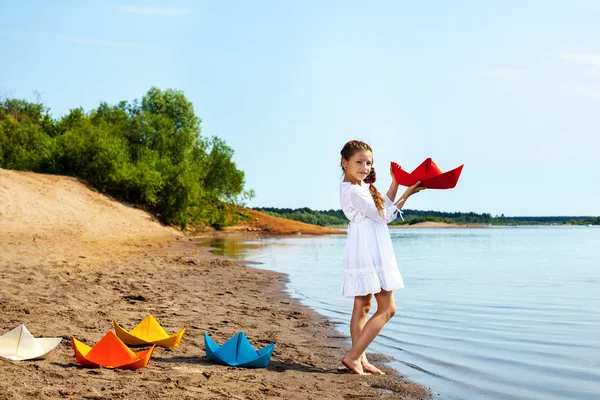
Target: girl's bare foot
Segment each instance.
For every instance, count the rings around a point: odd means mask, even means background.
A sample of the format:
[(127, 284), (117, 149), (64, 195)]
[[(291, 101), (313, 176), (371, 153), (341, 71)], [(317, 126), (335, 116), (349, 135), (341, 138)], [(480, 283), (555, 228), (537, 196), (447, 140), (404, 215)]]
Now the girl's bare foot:
[(344, 366), (352, 371), (353, 373), (361, 375), (365, 375), (362, 364), (360, 359), (356, 360), (352, 360), (347, 354), (341, 361)]
[(363, 369), (364, 372), (368, 372), (372, 374), (379, 375), (387, 375), (382, 371), (370, 363), (368, 361), (365, 357), (361, 361)]

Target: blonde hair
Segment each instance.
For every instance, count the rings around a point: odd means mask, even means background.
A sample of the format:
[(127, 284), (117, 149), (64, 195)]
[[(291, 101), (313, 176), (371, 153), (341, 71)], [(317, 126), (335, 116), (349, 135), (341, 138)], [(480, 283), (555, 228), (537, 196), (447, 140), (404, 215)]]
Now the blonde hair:
[[(345, 144), (340, 153), (343, 160), (349, 161), (350, 158), (359, 151), (368, 151), (372, 152), (371, 147), (367, 143), (360, 141), (355, 140), (351, 140)], [(369, 184), (369, 189), (370, 193), (373, 198), (376, 207), (379, 213), (383, 212), (384, 199), (373, 184), (376, 180), (376, 175), (375, 168), (372, 167), (368, 176), (364, 180), (365, 183)], [(341, 164), (342, 170), (346, 171), (341, 162)]]

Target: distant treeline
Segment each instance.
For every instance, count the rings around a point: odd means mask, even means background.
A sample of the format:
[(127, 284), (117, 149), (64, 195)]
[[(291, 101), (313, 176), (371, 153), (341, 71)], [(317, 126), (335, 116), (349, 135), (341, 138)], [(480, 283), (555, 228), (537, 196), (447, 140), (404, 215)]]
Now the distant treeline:
[[(426, 211), (406, 209), (403, 213), (404, 221), (399, 218), (393, 221), (390, 225), (413, 224), (428, 221), (458, 224), (513, 225), (541, 225), (564, 224), (585, 225), (589, 224), (600, 225), (600, 217), (509, 217), (499, 216), (493, 217), (488, 213), (473, 213)], [(349, 224), (342, 210), (334, 210), (320, 211), (307, 208), (294, 209), (286, 208), (259, 207), (254, 209), (274, 216), (322, 226), (337, 226)]]
[(86, 113), (82, 108), (76, 108), (60, 119), (52, 118), (48, 109), (42, 103), (9, 98), (0, 98), (0, 168), (66, 175), (83, 178), (98, 190), (151, 211), (166, 223), (178, 225), (184, 228), (191, 222), (200, 225), (209, 225), (219, 228), (232, 223), (239, 217), (231, 206), (252, 197), (254, 192), (244, 190), (244, 174), (232, 160), (233, 150), (219, 137), (201, 137), (200, 119), (196, 116), (192, 105), (180, 91), (169, 89), (163, 91), (153, 86), (140, 101), (127, 102), (123, 101), (115, 105), (103, 103), (96, 109)]
[(600, 217), (584, 216), (559, 216), (551, 217), (553, 216), (545, 217), (505, 217), (501, 216), (494, 219), (493, 223), (504, 225), (600, 225)]

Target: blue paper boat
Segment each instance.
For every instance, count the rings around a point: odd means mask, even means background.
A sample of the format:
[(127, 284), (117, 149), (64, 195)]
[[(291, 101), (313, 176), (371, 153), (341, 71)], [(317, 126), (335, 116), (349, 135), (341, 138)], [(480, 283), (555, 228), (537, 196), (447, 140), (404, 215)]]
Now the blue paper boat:
[(275, 344), (273, 343), (259, 350), (255, 350), (243, 332), (239, 332), (220, 347), (209, 337), (208, 333), (204, 333), (206, 356), (211, 359), (219, 363), (235, 367), (256, 368), (265, 368), (269, 363)]

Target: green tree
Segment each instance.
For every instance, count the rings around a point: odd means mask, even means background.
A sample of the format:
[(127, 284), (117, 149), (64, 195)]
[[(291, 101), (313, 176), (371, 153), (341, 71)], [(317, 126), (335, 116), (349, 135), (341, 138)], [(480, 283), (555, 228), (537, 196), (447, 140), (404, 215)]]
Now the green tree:
[(233, 161), (233, 150), (222, 140), (216, 137), (205, 139), (201, 137), (200, 119), (195, 115), (192, 104), (181, 91), (169, 89), (163, 91), (153, 86), (140, 101), (127, 102), (123, 101), (115, 105), (101, 103), (98, 108), (87, 113), (81, 108), (75, 108), (58, 121), (53, 120), (43, 105), (22, 100), (0, 99), (0, 167), (70, 175), (86, 179), (98, 189), (153, 211), (165, 222), (186, 227), (190, 221), (200, 225), (212, 225), (219, 228), (232, 223), (241, 215), (231, 207), (253, 196), (253, 190), (244, 190), (244, 174)]

